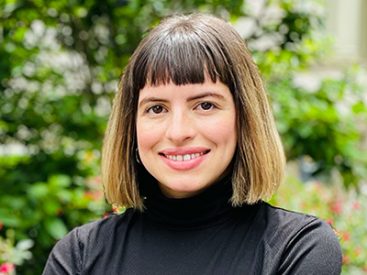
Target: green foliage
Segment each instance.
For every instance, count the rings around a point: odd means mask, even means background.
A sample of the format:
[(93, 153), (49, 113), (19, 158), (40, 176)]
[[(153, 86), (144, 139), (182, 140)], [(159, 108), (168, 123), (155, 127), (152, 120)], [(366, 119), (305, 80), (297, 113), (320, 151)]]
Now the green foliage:
[[(260, 11), (255, 12), (250, 4), (243, 0), (189, 0), (179, 1), (157, 0), (120, 0), (116, 1), (76, 0), (0, 0), (0, 145), (0, 179), (1, 183), (0, 206), (0, 222), (6, 228), (0, 232), (3, 236), (8, 229), (15, 229), (15, 240), (32, 239), (35, 243), (31, 251), (34, 257), (18, 269), (21, 274), (39, 274), (54, 243), (73, 227), (99, 217), (104, 213), (106, 207), (101, 197), (101, 187), (98, 180), (100, 151), (111, 102), (119, 77), (131, 54), (144, 34), (162, 18), (170, 14), (180, 12), (203, 11), (217, 14), (232, 20), (245, 17), (254, 23), (254, 28), (246, 38), (267, 84), (288, 157), (292, 160), (304, 155), (311, 156), (319, 165), (319, 173), (327, 173), (336, 168), (341, 172), (347, 184), (356, 184), (360, 178), (366, 175), (366, 160), (358, 154), (361, 135), (354, 123), (355, 117), (363, 117), (366, 113), (365, 104), (359, 98), (348, 108), (348, 115), (341, 114), (336, 103), (345, 102), (346, 98), (359, 96), (355, 81), (349, 74), (340, 80), (325, 80), (317, 91), (312, 93), (294, 84), (295, 73), (306, 68), (326, 52), (329, 39), (323, 39), (317, 31), (322, 27), (322, 14), (318, 11), (319, 1), (306, 1), (272, 0), (265, 1)], [(264, 37), (272, 38), (270, 46), (261, 46)], [(270, 11), (281, 11), (273, 16)], [(14, 146), (21, 152), (15, 153)]]
[[(254, 57), (261, 71), (267, 87), (273, 108), (278, 128), (282, 138), (288, 160), (300, 159), (305, 156), (312, 159), (317, 167), (311, 176), (315, 177), (330, 177), (333, 172), (338, 171), (346, 187), (357, 187), (361, 180), (365, 179), (367, 175), (367, 155), (360, 153), (367, 149), (364, 143), (367, 121), (366, 87), (359, 83), (358, 78), (362, 71), (358, 66), (352, 67), (333, 78), (316, 76), (309, 77), (306, 84), (300, 85), (296, 80), (330, 50), (330, 39), (322, 34), (323, 22), (320, 1), (311, 1), (306, 3), (301, 1), (289, 1), (273, 0), (259, 12), (255, 16), (256, 27), (253, 32), (248, 38), (248, 43), (254, 53)], [(273, 37), (272, 42), (262, 46), (258, 43), (265, 37)], [(278, 9), (283, 16), (276, 15), (268, 16), (270, 9)], [(320, 82), (317, 87), (309, 88), (311, 82)], [(246, 15), (253, 17), (250, 10)]]
[(363, 128), (367, 121), (367, 107), (364, 103), (364, 93), (362, 87), (358, 87), (355, 72), (345, 73), (341, 79), (324, 79), (316, 90), (311, 91), (296, 85), (291, 77), (287, 77), (273, 81), (268, 84), (270, 95), (273, 102), (278, 129), (283, 138), (287, 159), (292, 160), (307, 155), (318, 165), (313, 174), (329, 174), (335, 170), (340, 173), (346, 186), (358, 186), (359, 181), (367, 176), (367, 156), (360, 153), (363, 149)]
[(31, 252), (29, 250), (34, 244), (32, 240), (28, 239), (24, 239), (15, 244), (14, 238), (15, 238), (13, 229), (6, 232), (6, 238), (0, 237), (0, 273), (3, 272), (1, 266), (5, 265), (9, 265), (9, 270), (13, 269), (15, 265), (22, 265), (25, 260), (29, 260), (32, 256)]
[(367, 193), (344, 192), (345, 190), (336, 186), (327, 186), (317, 182), (305, 184), (296, 179), (288, 178), (286, 182), (281, 186), (277, 194), (271, 199), (271, 203), (280, 207), (318, 216), (332, 226), (340, 241), (343, 254), (343, 259), (342, 274), (355, 275), (364, 274), (367, 270), (367, 226), (365, 222), (367, 217)]
[(63, 174), (50, 176), (46, 181), (28, 182), (24, 181), (21, 174), (19, 177), (16, 173), (5, 173), (5, 171), (16, 171), (18, 167), (30, 162), (29, 157), (5, 157), (0, 159), (1, 164), (0, 174), (8, 180), (3, 182), (2, 186), (7, 193), (1, 195), (0, 208), (0, 221), (5, 228), (12, 228), (16, 231), (14, 237), (19, 240), (27, 238), (33, 239), (35, 244), (32, 250), (33, 256), (32, 261), (28, 261), (26, 266), (28, 270), (36, 271), (40, 272), (49, 251), (54, 242), (62, 237), (72, 228), (76, 226), (93, 220), (105, 213), (105, 209), (102, 192), (98, 186), (98, 178), (94, 177), (90, 178), (73, 177)]

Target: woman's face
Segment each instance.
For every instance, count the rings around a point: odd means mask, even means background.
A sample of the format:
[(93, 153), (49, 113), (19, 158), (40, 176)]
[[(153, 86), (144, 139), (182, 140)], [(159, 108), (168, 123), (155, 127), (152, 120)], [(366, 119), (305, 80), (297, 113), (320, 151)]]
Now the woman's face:
[(154, 86), (146, 85), (140, 92), (139, 96), (136, 126), (137, 126), (137, 138), (139, 154), (142, 163), (149, 173), (156, 178), (162, 191), (167, 197), (178, 198), (190, 197), (202, 191), (214, 183), (224, 174), (232, 159), (236, 148), (237, 136), (235, 123), (236, 119), (235, 107), (232, 96), (228, 87), (219, 81), (213, 83), (208, 76), (203, 84), (190, 84), (178, 86), (171, 82), (165, 85)]

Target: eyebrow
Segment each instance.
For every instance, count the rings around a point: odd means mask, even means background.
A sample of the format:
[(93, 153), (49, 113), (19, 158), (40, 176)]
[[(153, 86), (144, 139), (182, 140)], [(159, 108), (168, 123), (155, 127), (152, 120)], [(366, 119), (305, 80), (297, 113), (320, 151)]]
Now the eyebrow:
[(188, 98), (188, 101), (190, 101), (199, 99), (207, 97), (213, 97), (223, 100), (225, 100), (224, 96), (223, 96), (220, 94), (213, 92), (206, 92), (199, 94)]
[[(224, 96), (223, 96), (220, 94), (213, 92), (204, 92), (199, 94), (188, 98), (187, 100), (188, 102), (191, 101), (204, 98), (207, 97), (213, 97), (217, 98), (221, 100), (225, 100)], [(147, 97), (140, 101), (139, 106), (141, 106), (149, 102), (169, 102), (166, 100), (161, 98), (155, 97)]]

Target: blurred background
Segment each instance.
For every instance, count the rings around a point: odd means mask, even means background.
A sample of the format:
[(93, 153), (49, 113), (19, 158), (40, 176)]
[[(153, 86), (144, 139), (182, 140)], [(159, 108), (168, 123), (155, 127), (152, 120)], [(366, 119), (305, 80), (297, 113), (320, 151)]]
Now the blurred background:
[(131, 54), (144, 34), (162, 18), (172, 13), (198, 11), (209, 12), (230, 20), (246, 41), (261, 72), (269, 94), (288, 160), (287, 176), (279, 191), (270, 201), (275, 205), (320, 216), (333, 227), (341, 242), (343, 251), (343, 274), (367, 274), (367, 4), (366, 0), (185, 0), (179, 1), (157, 0), (0, 0), (0, 274), (40, 274), (52, 246), (75, 226), (100, 218), (114, 210), (105, 203), (99, 175), (100, 150), (104, 131), (119, 78)]

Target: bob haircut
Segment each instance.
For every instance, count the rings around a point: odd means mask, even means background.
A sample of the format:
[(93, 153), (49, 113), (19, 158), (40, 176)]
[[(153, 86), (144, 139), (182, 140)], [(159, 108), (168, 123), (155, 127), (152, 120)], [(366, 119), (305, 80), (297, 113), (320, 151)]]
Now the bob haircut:
[(257, 66), (254, 63), (244, 41), (230, 24), (214, 16), (203, 14), (192, 14), (188, 15), (175, 15), (164, 20), (157, 26), (142, 40), (130, 59), (121, 78), (118, 92), (115, 97), (111, 114), (105, 136), (102, 157), (102, 179), (108, 203), (118, 206), (132, 207), (140, 210), (144, 209), (143, 200), (139, 191), (139, 171), (143, 165), (137, 162), (136, 127), (136, 117), (139, 91), (147, 85), (162, 85), (172, 82), (177, 85), (201, 83), (205, 82), (205, 76), (210, 77), (213, 82), (220, 81), (229, 87), (234, 100), (236, 111), (237, 147), (232, 162), (233, 167), (232, 176), (233, 194), (231, 198), (232, 205), (252, 204), (269, 197), (275, 192), (283, 177), (285, 164), (284, 152)]

